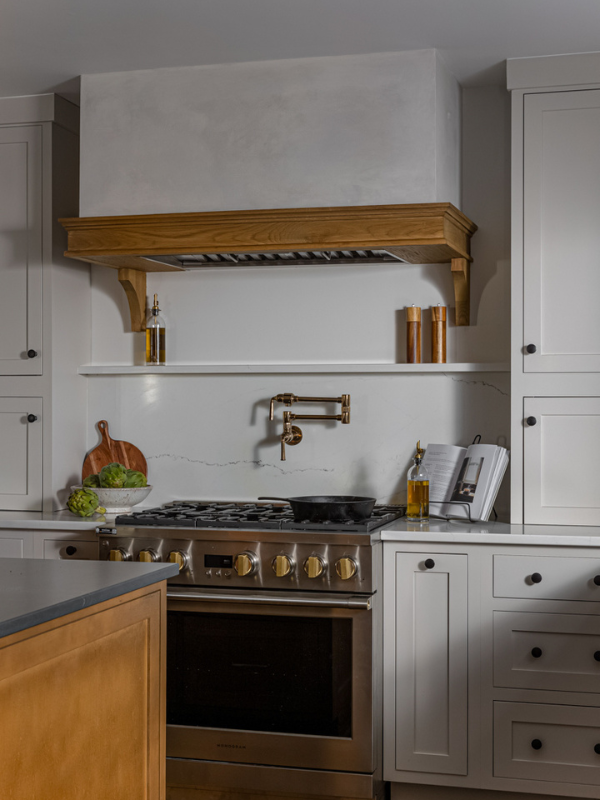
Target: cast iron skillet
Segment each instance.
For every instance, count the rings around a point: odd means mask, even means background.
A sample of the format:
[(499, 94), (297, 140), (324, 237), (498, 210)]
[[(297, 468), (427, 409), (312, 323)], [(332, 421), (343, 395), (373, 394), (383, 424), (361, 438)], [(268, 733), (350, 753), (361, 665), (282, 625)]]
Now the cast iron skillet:
[(269, 497), (259, 497), (258, 500), (278, 500), (290, 503), (296, 521), (325, 522), (335, 522), (362, 521), (370, 517), (374, 506), (376, 502), (375, 498), (351, 496), (304, 496), (291, 498)]

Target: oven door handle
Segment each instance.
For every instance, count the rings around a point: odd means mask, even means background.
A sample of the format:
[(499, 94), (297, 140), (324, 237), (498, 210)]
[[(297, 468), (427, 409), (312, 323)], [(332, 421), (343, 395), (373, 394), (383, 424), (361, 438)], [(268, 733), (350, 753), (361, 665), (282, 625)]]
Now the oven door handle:
[(370, 610), (372, 600), (371, 596), (341, 595), (337, 596), (329, 594), (325, 595), (303, 595), (299, 593), (281, 594), (252, 594), (242, 593), (236, 594), (224, 592), (180, 591), (171, 591), (167, 590), (167, 600), (183, 600), (229, 602), (242, 602), (248, 604), (263, 604), (297, 606), (315, 606), (331, 608), (352, 608), (366, 610)]

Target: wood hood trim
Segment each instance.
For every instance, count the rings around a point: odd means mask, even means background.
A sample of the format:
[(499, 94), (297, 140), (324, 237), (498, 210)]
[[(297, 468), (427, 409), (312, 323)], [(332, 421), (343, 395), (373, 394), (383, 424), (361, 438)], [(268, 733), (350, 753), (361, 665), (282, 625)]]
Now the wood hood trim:
[(454, 282), (457, 325), (469, 325), (469, 289), (470, 239), (478, 227), (450, 203), (253, 210), (60, 219), (68, 234), (68, 257), (119, 269), (119, 279), (126, 290), (132, 314), (132, 330), (143, 330), (145, 317), (145, 272), (179, 272), (182, 268), (149, 260), (146, 256), (230, 252), (384, 249), (409, 263), (451, 263)]

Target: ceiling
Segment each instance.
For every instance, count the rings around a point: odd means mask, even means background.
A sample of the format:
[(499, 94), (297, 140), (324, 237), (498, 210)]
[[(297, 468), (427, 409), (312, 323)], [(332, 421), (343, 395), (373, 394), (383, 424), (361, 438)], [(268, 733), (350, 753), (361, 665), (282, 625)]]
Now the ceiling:
[(437, 48), (446, 64), (463, 85), (502, 84), (505, 58), (561, 53), (589, 52), (600, 49), (600, 0), (25, 0), (0, 0), (0, 97), (56, 91), (75, 100), (80, 74), (234, 62)]

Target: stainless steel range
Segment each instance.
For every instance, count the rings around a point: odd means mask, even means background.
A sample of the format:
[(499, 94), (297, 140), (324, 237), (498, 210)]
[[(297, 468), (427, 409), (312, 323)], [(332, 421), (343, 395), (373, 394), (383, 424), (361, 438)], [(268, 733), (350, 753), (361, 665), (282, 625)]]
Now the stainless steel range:
[(359, 523), (306, 523), (295, 520), (288, 505), (189, 501), (117, 517), (114, 528), (100, 528), (100, 558), (114, 560), (173, 561), (180, 565), (180, 573), (168, 585), (167, 674), (167, 783), (171, 786), (311, 794), (359, 798), (375, 797), (381, 786), (381, 550), (378, 530), (404, 514), (402, 506), (376, 506), (370, 519)]

